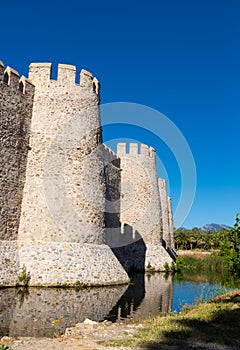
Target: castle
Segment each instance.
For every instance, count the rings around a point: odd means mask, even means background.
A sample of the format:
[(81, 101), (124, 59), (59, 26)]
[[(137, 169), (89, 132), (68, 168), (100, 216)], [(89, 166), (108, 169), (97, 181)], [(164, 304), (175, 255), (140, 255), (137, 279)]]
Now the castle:
[(51, 63), (32, 63), (29, 68), (29, 78), (20, 77), (17, 71), (4, 65), (0, 60), (0, 113), (1, 119), (0, 138), (1, 142), (0, 153), (1, 164), (0, 177), (0, 286), (13, 286), (17, 284), (19, 275), (24, 267), (28, 273), (29, 285), (35, 286), (82, 285), (111, 285), (129, 282), (127, 271), (131, 269), (140, 270), (153, 269), (162, 272), (164, 263), (171, 264), (174, 254), (174, 245), (171, 200), (167, 195), (165, 180), (157, 178), (155, 149), (147, 146), (130, 143), (128, 152), (125, 143), (119, 143), (116, 154), (102, 143), (102, 136), (99, 107), (100, 101), (100, 84), (86, 69), (81, 71), (79, 83), (76, 83), (76, 66), (59, 64), (57, 80), (51, 79)]

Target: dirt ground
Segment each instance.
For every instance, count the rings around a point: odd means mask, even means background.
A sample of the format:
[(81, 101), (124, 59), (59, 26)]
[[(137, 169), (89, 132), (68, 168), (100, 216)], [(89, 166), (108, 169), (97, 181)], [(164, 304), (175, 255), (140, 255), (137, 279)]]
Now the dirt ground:
[[(110, 350), (115, 348), (107, 348), (97, 343), (97, 341), (114, 339), (126, 337), (131, 337), (141, 325), (137, 325), (115, 324), (107, 321), (99, 323), (88, 321), (85, 323), (81, 323), (72, 328), (67, 329), (64, 335), (54, 338), (43, 338), (21, 337), (15, 338), (3, 337), (0, 342), (2, 344), (9, 346), (13, 350), (40, 350), (44, 349), (51, 350), (101, 350), (107, 349)], [(117, 350), (128, 350), (129, 348), (118, 347)]]
[[(99, 323), (93, 322), (89, 320), (89, 323), (81, 323), (72, 328), (68, 328), (64, 334), (55, 338), (41, 338), (25, 337), (11, 338), (6, 336), (1, 339), (0, 343), (9, 346), (13, 350), (89, 350), (132, 350), (132, 348), (126, 347), (106, 347), (98, 343), (98, 341), (115, 339), (119, 338), (132, 337), (133, 335), (143, 325), (133, 325), (113, 323), (107, 321)], [(188, 345), (180, 349), (183, 350), (238, 350), (240, 348), (223, 346), (214, 343), (209, 344), (197, 342), (191, 339)], [(180, 350), (178, 346), (161, 346), (160, 350)]]

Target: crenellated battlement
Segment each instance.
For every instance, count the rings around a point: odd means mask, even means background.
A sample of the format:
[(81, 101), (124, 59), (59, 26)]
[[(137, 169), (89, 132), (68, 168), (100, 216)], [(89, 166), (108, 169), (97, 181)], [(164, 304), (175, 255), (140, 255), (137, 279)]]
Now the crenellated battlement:
[(120, 157), (123, 156), (127, 155), (132, 156), (144, 156), (148, 157), (153, 158), (155, 159), (156, 155), (156, 153), (155, 149), (144, 144), (132, 143), (129, 144), (129, 151), (127, 151), (127, 144), (125, 143), (118, 143), (117, 148), (117, 153)]
[(29, 67), (29, 79), (37, 82), (41, 82), (43, 84), (47, 84), (51, 81), (56, 81), (62, 86), (76, 85), (81, 87), (87, 90), (92, 91), (98, 95), (99, 95), (100, 91), (100, 85), (98, 81), (88, 70), (82, 69), (80, 74), (79, 81), (79, 85), (76, 79), (77, 79), (76, 74), (76, 66), (67, 64), (58, 64), (57, 80), (52, 80), (52, 64), (47, 62), (46, 63), (31, 63)]
[(34, 92), (35, 88), (34, 86), (29, 79), (23, 76), (22, 76), (19, 81), (19, 90), (25, 94), (31, 93), (32, 95)]
[(20, 76), (18, 72), (14, 69), (12, 67), (8, 66), (5, 68), (3, 63), (4, 62), (0, 61), (0, 81), (1, 81), (6, 85), (12, 88), (20, 91), (24, 94), (33, 94), (34, 92), (34, 86), (27, 78), (23, 76), (20, 79)]
[(31, 63), (29, 67), (29, 79), (32, 80), (40, 80), (44, 82), (49, 82), (51, 78), (52, 72), (52, 64), (50, 63)]
[(67, 82), (71, 84), (75, 84), (76, 76), (76, 66), (63, 64), (59, 64), (58, 67), (58, 75), (57, 77), (58, 81), (65, 82)]
[[(129, 143), (118, 143), (116, 153), (102, 143), (102, 131), (99, 106), (100, 84), (90, 71), (83, 69), (78, 75), (76, 65), (58, 64), (57, 75), (52, 75), (52, 62), (30, 63), (28, 78), (19, 75), (18, 71), (0, 62), (0, 115), (1, 119), (0, 138), (0, 157), (1, 161), (0, 176), (0, 259), (3, 263), (3, 274), (0, 274), (0, 286), (13, 286), (17, 283), (20, 270), (24, 265), (30, 277), (29, 286), (37, 286), (76, 285), (77, 280), (82, 285), (103, 285), (128, 282), (129, 278), (122, 266), (142, 270), (150, 265), (157, 271), (162, 271), (166, 261), (170, 266), (172, 260), (162, 244), (165, 240), (166, 247), (174, 247), (171, 203), (167, 196), (165, 179), (157, 180), (156, 153), (153, 147), (135, 142)], [(162, 227), (166, 222), (166, 230)]]

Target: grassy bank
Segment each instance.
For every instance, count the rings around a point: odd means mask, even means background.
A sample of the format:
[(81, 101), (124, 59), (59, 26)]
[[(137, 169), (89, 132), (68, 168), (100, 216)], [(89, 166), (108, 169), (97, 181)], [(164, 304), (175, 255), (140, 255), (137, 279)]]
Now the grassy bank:
[(224, 269), (224, 263), (222, 257), (218, 256), (218, 252), (213, 252), (209, 254), (203, 254), (206, 252), (202, 252), (196, 251), (190, 254), (186, 252), (182, 257), (184, 262), (185, 268), (186, 269), (192, 270), (211, 271), (223, 271)]
[(223, 258), (219, 255), (219, 251), (215, 250), (216, 251), (207, 252), (194, 250), (192, 251), (180, 251), (180, 257), (182, 260), (182, 269), (179, 276), (175, 277), (181, 277), (181, 274), (184, 280), (188, 280), (198, 282), (202, 282), (206, 281), (210, 283), (215, 283), (219, 284), (223, 287), (229, 288), (230, 287), (236, 288), (240, 288), (240, 278), (228, 272), (230, 271), (225, 267)]
[(176, 346), (177, 349), (183, 349), (192, 344), (196, 346), (199, 344), (211, 343), (228, 346), (233, 346), (240, 349), (240, 290), (236, 290), (230, 292), (225, 295), (215, 298), (207, 302), (201, 303), (194, 307), (190, 308), (185, 308), (180, 314), (172, 315), (165, 317), (159, 317), (145, 321), (142, 329), (130, 339), (127, 338), (109, 342), (104, 344), (110, 346), (129, 346), (134, 348), (138, 347), (149, 350), (158, 349), (163, 349), (169, 346)]

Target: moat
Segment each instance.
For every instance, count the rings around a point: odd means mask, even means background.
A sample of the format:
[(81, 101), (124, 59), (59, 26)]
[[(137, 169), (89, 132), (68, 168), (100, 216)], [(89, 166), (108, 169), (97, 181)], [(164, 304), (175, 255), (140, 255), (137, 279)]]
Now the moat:
[(22, 288), (8, 288), (0, 289), (0, 335), (19, 336), (50, 337), (57, 333), (64, 332), (65, 328), (73, 326), (77, 323), (83, 322), (87, 318), (97, 321), (101, 321), (108, 320), (112, 322), (129, 322), (133, 320), (138, 321), (160, 314), (164, 315), (170, 312), (179, 312), (184, 304), (192, 305), (203, 299), (208, 299), (221, 293), (227, 290), (220, 286), (221, 282), (219, 277), (215, 276), (214, 282), (205, 276), (197, 276), (197, 278), (184, 278), (178, 279), (158, 273), (152, 274), (145, 274), (139, 273), (132, 276), (132, 284), (116, 287), (109, 287), (78, 289), (71, 288), (29, 288), (27, 291)]

